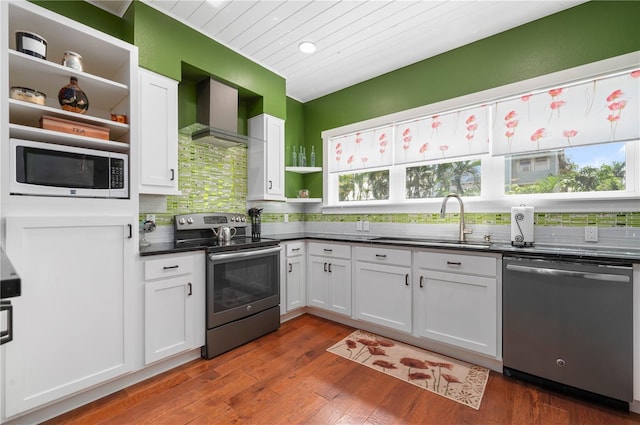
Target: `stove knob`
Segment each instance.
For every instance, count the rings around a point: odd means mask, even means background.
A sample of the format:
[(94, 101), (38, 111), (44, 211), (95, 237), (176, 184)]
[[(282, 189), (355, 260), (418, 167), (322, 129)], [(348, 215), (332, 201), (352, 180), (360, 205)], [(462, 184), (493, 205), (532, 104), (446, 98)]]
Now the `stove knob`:
[(186, 222), (187, 221), (183, 218), (180, 218), (179, 220), (179, 224), (180, 224), (184, 225)]
[(234, 216), (231, 217), (231, 222), (235, 222), (236, 221), (236, 217)]
[(187, 222), (189, 224), (193, 224), (194, 222), (193, 218), (192, 217), (188, 217)]
[(242, 222), (246, 222), (246, 219), (243, 215), (241, 219)]

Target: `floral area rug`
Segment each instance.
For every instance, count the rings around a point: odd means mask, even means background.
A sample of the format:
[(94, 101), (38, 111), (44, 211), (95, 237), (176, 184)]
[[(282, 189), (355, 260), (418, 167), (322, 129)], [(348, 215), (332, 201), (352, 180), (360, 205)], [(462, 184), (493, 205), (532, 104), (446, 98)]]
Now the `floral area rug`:
[(457, 360), (366, 332), (358, 330), (326, 350), (327, 351), (397, 378), (475, 409), (479, 409), (489, 374), (488, 369)]

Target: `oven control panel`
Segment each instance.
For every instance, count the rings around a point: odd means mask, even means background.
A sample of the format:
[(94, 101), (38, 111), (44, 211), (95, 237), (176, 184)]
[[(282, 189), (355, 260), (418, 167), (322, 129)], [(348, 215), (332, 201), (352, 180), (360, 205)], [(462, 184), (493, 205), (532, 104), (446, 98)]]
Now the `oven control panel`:
[(175, 229), (178, 230), (201, 229), (206, 229), (218, 227), (226, 225), (234, 227), (247, 227), (247, 222), (245, 214), (227, 213), (191, 213), (193, 214), (176, 215), (174, 218)]

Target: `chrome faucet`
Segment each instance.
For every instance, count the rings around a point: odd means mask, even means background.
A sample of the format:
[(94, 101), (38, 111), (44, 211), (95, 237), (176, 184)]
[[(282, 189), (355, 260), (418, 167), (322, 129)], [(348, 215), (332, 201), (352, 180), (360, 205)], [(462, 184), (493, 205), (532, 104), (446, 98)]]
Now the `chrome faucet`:
[(459, 231), (458, 242), (466, 242), (466, 234), (472, 233), (472, 229), (466, 229), (464, 219), (464, 205), (462, 200), (458, 194), (452, 193), (446, 196), (443, 200), (441, 207), (440, 214), (440, 218), (444, 218), (446, 210), (446, 205), (449, 198), (456, 198), (460, 206), (460, 218)]

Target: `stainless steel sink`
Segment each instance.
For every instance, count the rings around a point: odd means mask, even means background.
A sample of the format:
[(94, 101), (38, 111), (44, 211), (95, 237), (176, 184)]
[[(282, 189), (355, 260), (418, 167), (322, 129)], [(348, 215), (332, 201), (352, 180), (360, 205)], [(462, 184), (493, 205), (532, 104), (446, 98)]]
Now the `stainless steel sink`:
[(471, 241), (460, 241), (448, 239), (415, 238), (409, 237), (374, 237), (369, 240), (382, 243), (418, 245), (427, 246), (452, 246), (470, 248), (486, 248), (491, 246), (491, 242)]

